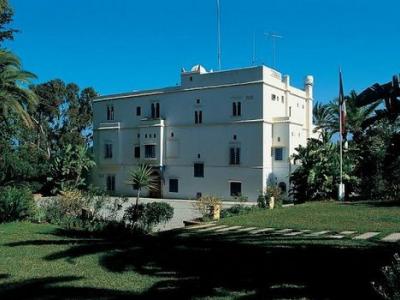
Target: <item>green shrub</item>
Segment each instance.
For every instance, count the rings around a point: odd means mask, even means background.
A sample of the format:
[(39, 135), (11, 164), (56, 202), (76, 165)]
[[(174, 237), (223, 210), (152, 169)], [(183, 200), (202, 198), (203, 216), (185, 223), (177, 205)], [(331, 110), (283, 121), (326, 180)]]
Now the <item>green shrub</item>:
[(0, 223), (26, 219), (33, 216), (35, 210), (35, 206), (33, 196), (29, 188), (24, 187), (20, 188), (9, 186), (0, 189)]
[(164, 202), (151, 202), (153, 203), (141, 204), (137, 205), (133, 204), (126, 209), (124, 216), (124, 220), (128, 222), (132, 228), (139, 228), (147, 232), (152, 231), (155, 226), (161, 223), (165, 223), (173, 217), (174, 211), (173, 207), (169, 204)]
[(211, 217), (211, 213), (212, 207), (218, 206), (222, 207), (222, 202), (220, 198), (212, 196), (201, 196), (194, 204), (194, 208), (200, 212), (200, 213), (203, 217), (203, 219), (207, 219)]
[(255, 209), (257, 208), (248, 206), (240, 205), (234, 205), (234, 206), (222, 210), (221, 213), (221, 218), (231, 217), (232, 216), (245, 214), (249, 213)]
[(398, 253), (395, 253), (393, 259), (392, 264), (388, 266), (384, 266), (382, 269), (382, 277), (380, 281), (376, 282), (372, 282), (373, 287), (378, 294), (384, 299), (393, 300), (400, 300), (400, 257)]
[(260, 194), (257, 199), (257, 206), (260, 208), (266, 208), (267, 206), (266, 198), (264, 194)]

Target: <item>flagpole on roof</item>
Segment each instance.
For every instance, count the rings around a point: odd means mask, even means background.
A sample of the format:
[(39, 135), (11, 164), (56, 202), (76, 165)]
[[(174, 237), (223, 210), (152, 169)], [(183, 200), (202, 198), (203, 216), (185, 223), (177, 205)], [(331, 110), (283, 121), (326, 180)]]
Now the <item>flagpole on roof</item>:
[(221, 70), (221, 16), (220, 5), (220, 1), (218, 0), (216, 0), (217, 10), (217, 53), (218, 65), (218, 69)]

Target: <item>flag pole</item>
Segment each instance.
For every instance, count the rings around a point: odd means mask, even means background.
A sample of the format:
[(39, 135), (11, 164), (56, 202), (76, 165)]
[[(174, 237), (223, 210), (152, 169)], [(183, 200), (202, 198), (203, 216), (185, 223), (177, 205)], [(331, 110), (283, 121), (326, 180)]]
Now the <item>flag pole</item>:
[(345, 189), (345, 187), (343, 183), (343, 127), (343, 110), (344, 98), (343, 89), (342, 76), (341, 67), (339, 70), (339, 77), (340, 82), (339, 95), (339, 130), (340, 140), (339, 138), (340, 144), (340, 181), (338, 193), (338, 200), (340, 201), (344, 201)]

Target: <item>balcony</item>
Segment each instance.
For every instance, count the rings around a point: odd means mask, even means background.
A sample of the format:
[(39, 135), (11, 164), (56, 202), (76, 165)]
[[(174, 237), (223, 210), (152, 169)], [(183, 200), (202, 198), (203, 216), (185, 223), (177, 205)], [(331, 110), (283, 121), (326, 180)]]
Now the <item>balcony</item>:
[(104, 123), (99, 123), (99, 125), (97, 129), (100, 130), (105, 130), (116, 129), (120, 129), (121, 125), (120, 122), (102, 122)]
[(141, 119), (141, 123), (140, 127), (148, 127), (153, 126), (160, 127), (164, 127), (164, 122), (166, 121), (162, 118), (155, 118), (148, 117)]

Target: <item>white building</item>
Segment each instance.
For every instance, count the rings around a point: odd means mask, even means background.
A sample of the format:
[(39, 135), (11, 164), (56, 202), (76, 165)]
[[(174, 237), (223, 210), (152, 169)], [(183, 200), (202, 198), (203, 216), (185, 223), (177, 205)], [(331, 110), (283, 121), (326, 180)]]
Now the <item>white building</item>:
[(95, 184), (119, 194), (134, 195), (136, 191), (126, 183), (128, 171), (143, 162), (151, 164), (158, 178), (159, 189), (149, 193), (153, 197), (194, 199), (200, 195), (212, 195), (228, 199), (238, 194), (248, 197), (249, 201), (255, 201), (261, 190), (265, 189), (268, 184), (277, 184), (287, 191), (289, 184), (289, 174), (294, 169), (289, 157), (297, 146), (306, 144), (306, 139), (312, 136), (313, 76), (307, 76), (304, 85), (304, 90), (292, 87), (288, 76), (282, 77), (280, 73), (267, 67), (262, 66), (215, 72), (208, 72), (198, 64), (189, 71), (181, 70), (181, 86), (151, 90), (139, 91), (98, 97), (93, 101), (94, 119), (94, 148), (97, 167), (93, 180)]

